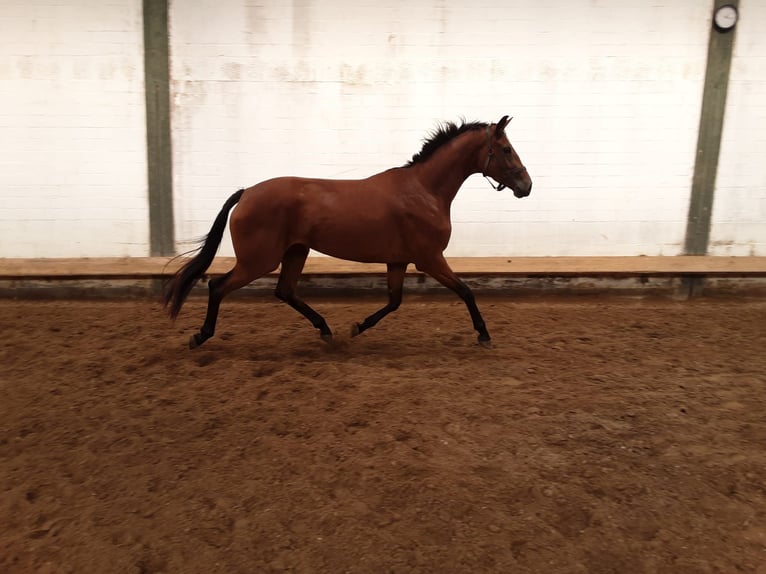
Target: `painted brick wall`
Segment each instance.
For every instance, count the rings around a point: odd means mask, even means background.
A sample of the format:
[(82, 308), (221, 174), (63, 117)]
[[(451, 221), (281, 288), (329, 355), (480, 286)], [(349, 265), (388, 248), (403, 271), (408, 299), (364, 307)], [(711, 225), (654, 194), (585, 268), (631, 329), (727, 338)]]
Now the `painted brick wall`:
[(81, 0), (69, 2), (54, 0), (0, 0), (0, 135), (0, 257), (35, 257), (147, 255), (148, 249), (148, 204), (147, 200), (141, 4), (139, 0)]
[[(245, 0), (170, 2), (176, 233), (181, 250), (207, 231), (223, 200), (235, 189), (280, 174), (349, 178), (362, 177), (407, 161), (438, 120), (495, 120), (506, 113), (516, 116), (509, 134), (536, 181), (533, 195), (523, 201), (491, 190), (478, 175), (468, 180), (453, 206), (454, 232), (449, 255), (675, 255), (681, 252), (692, 173), (711, 7), (707, 1), (679, 0), (656, 2), (568, 0), (516, 1), (400, 0), (296, 0), (286, 2)], [(0, 257), (147, 255), (148, 241), (141, 4), (138, 0), (0, 0)], [(740, 0), (742, 19), (738, 28), (713, 221), (713, 254), (764, 254), (764, 153), (766, 49), (760, 24), (766, 15), (765, 0)]]
[(171, 37), (177, 237), (181, 240), (204, 235), (223, 201), (233, 190), (272, 176), (289, 174), (347, 178), (363, 177), (404, 162), (420, 148), (421, 138), (440, 120), (473, 119), (491, 121), (507, 113), (515, 116), (509, 134), (535, 181), (533, 195), (523, 201), (491, 190), (479, 175), (468, 180), (453, 206), (454, 232), (448, 255), (676, 255), (682, 251), (707, 50), (710, 5), (697, 0), (652, 2), (574, 0), (529, 2), (409, 0), (295, 0), (291, 3), (218, 0), (173, 3)]
[(745, 0), (741, 4), (728, 94), (723, 136), (712, 218), (710, 254), (718, 255), (766, 255), (766, 29), (766, 0)]

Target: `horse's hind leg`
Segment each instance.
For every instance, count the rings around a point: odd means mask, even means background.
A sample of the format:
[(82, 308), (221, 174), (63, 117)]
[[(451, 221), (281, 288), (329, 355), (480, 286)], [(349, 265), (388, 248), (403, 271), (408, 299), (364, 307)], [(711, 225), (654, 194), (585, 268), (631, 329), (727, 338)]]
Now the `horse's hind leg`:
[(490, 346), (491, 339), (482, 316), (475, 302), (474, 296), (470, 288), (464, 283), (459, 278), (450, 267), (442, 255), (426, 263), (418, 263), (416, 268), (430, 275), (439, 282), (453, 291), (463, 300), (467, 307), (473, 323), (474, 328), (478, 333), (478, 342), (484, 346)]
[(387, 305), (366, 318), (362, 323), (356, 323), (352, 326), (351, 333), (352, 337), (356, 336), (375, 325), (388, 314), (398, 309), (401, 303), (402, 298), (403, 284), (407, 266), (406, 263), (387, 264), (388, 295), (389, 299)]
[(325, 320), (320, 314), (302, 300), (297, 297), (296, 292), (297, 283), (309, 252), (309, 248), (303, 245), (296, 244), (287, 249), (283, 257), (280, 274), (274, 296), (288, 304), (308, 319), (315, 328), (319, 329), (321, 338), (328, 342), (332, 340), (332, 333)]
[(199, 333), (191, 336), (189, 343), (190, 350), (196, 348), (214, 335), (221, 301), (229, 293), (244, 286), (273, 269), (268, 269), (259, 274), (250, 271), (238, 261), (235, 267), (223, 276), (213, 278), (208, 282), (209, 290), (208, 305), (205, 320)]

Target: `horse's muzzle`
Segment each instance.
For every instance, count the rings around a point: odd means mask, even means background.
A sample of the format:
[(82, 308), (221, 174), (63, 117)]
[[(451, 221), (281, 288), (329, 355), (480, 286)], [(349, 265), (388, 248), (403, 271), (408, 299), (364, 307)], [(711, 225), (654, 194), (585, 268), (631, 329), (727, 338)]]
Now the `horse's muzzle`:
[(531, 192), (532, 186), (532, 181), (526, 188), (520, 187), (514, 187), (513, 190), (515, 197), (519, 198), (523, 198), (529, 196)]
[(505, 174), (504, 180), (510, 182), (503, 185), (512, 189), (515, 197), (520, 198), (526, 197), (531, 194), (532, 185), (532, 181), (527, 171), (526, 167), (523, 165), (509, 171)]

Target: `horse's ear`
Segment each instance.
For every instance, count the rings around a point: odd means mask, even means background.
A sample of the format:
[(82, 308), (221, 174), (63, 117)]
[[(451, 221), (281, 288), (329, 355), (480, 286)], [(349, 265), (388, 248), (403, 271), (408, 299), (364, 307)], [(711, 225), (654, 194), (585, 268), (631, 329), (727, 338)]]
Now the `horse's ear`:
[(498, 122), (496, 126), (495, 135), (499, 139), (503, 134), (505, 129), (508, 124), (513, 118), (509, 118), (509, 116), (505, 115)]

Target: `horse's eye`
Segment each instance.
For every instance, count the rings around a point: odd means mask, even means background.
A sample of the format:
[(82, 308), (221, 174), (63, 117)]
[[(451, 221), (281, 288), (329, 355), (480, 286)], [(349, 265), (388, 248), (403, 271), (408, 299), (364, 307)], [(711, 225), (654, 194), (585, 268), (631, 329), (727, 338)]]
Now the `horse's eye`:
[(511, 147), (504, 147), (503, 149), (503, 153), (508, 154), (512, 153), (511, 152)]

